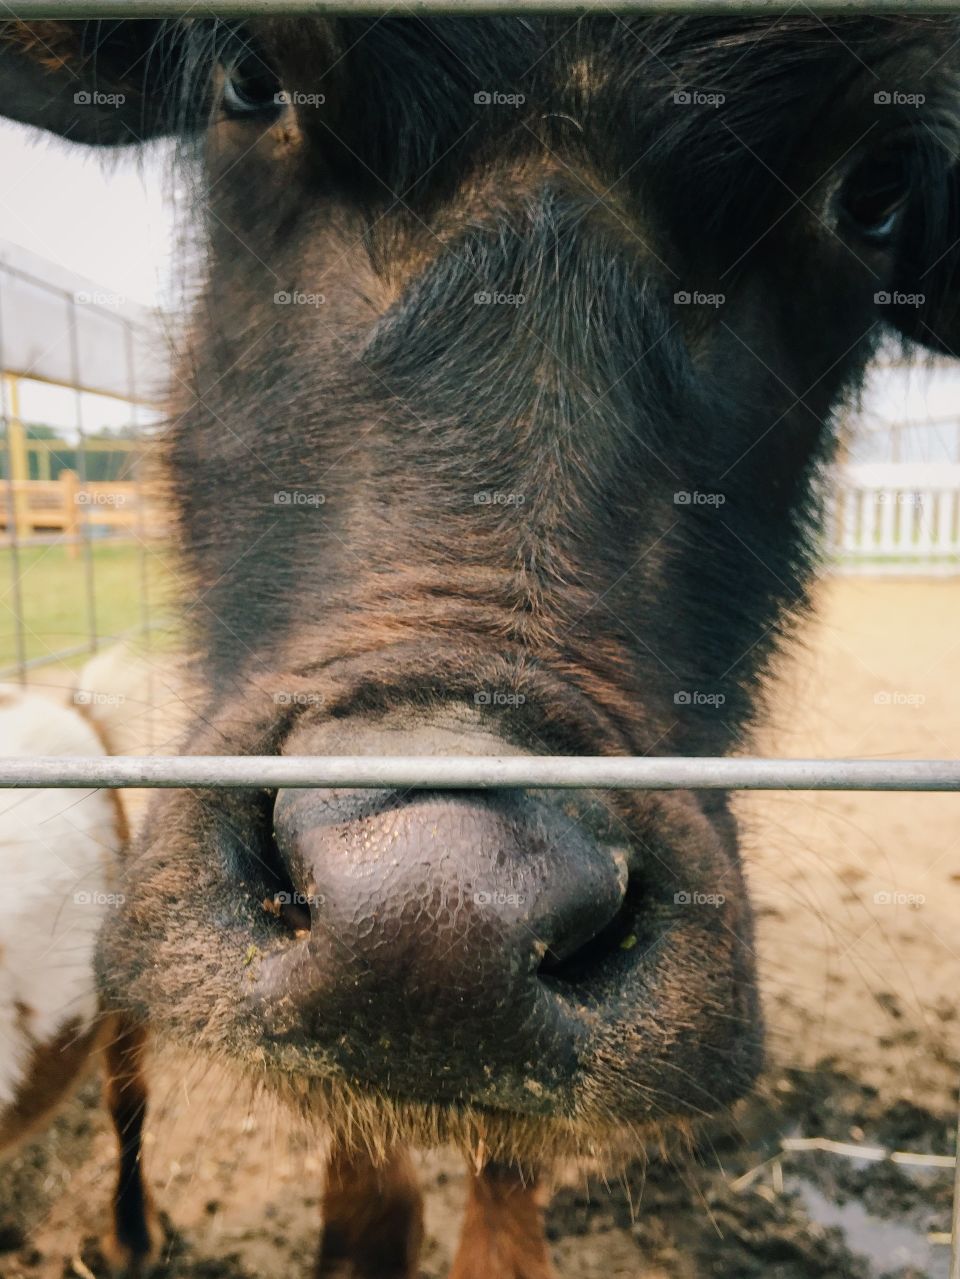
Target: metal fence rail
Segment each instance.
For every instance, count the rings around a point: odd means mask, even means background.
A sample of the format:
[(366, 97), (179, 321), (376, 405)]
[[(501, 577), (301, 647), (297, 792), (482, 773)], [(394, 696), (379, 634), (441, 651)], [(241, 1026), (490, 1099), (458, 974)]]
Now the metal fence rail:
[(267, 13), (300, 14), (316, 16), (339, 14), (401, 15), (472, 14), (607, 14), (671, 14), (682, 13), (770, 15), (775, 16), (798, 9), (829, 14), (872, 14), (912, 12), (930, 14), (957, 12), (958, 5), (947, 0), (804, 0), (801, 6), (794, 0), (613, 0), (600, 4), (586, 0), (212, 0), (70, 0), (12, 0), (4, 6), (5, 15), (34, 19), (46, 18), (163, 17), (242, 17)]
[(140, 787), (297, 788), (330, 787), (438, 789), (548, 788), (661, 789), (960, 791), (960, 760), (875, 760), (657, 757), (449, 756), (438, 757), (308, 756), (52, 757), (0, 758), (0, 787)]

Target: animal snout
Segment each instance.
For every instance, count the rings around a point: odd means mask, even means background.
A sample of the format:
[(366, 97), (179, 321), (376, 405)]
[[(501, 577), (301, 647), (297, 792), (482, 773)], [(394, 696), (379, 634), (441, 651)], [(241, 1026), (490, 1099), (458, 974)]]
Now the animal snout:
[[(206, 854), (201, 864), (160, 862), (150, 872), (149, 844), (140, 855), (127, 906), (107, 928), (100, 952), (107, 996), (137, 1014), (163, 994), (177, 1012), (170, 1032), (192, 1015), (201, 1034), (208, 1016), (191, 969), (179, 959), (199, 934), (219, 1003), (235, 1028), (223, 1041), (239, 1062), (261, 1061), (277, 1081), (289, 1081), (308, 1110), (366, 1125), (388, 1122), (416, 1141), (499, 1141), (501, 1150), (585, 1149), (598, 1138), (611, 1150), (626, 1137), (619, 1115), (635, 1125), (712, 1111), (741, 1095), (760, 1067), (761, 1034), (749, 906), (736, 852), (734, 820), (722, 795), (705, 801), (690, 793), (506, 790), (413, 791), (322, 788), (224, 796), (221, 810), (173, 792), (155, 812), (156, 830), (199, 822)], [(493, 733), (483, 716), (420, 716), (412, 729), (392, 715), (308, 716), (284, 727), (283, 752), (292, 755), (493, 755), (522, 753), (521, 746)], [(126, 940), (141, 919), (162, 933), (162, 961), (146, 964)], [(151, 892), (172, 908), (149, 913)], [(531, 1120), (518, 1137), (515, 1119)]]
[(629, 881), (627, 852), (598, 842), (560, 803), (523, 792), (436, 793), (280, 791), (275, 804), (275, 847), (292, 889), (286, 896), (301, 911), (296, 941), (263, 960), (255, 996), (270, 1035), (312, 1037), (334, 1054), (350, 1075), (403, 1084), (403, 1093), (436, 1097), (437, 1086), (460, 1097), (494, 1081), (500, 1104), (546, 1093), (574, 1073), (595, 966), (619, 944), (618, 927)]

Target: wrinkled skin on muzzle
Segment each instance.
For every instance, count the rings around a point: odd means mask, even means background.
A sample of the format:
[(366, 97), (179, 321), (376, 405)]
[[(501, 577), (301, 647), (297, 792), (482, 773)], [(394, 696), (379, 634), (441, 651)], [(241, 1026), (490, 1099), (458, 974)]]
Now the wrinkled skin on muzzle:
[[(279, 1083), (289, 1073), (308, 1083), (309, 1104), (338, 1119), (365, 1090), (377, 1096), (394, 1132), (422, 1140), (425, 1132), (470, 1143), (480, 1130), (502, 1152), (619, 1148), (637, 1132), (710, 1113), (738, 1096), (759, 1067), (760, 1041), (749, 916), (732, 821), (723, 800), (705, 806), (692, 794), (608, 795), (594, 793), (307, 790), (221, 799), (172, 793), (158, 798), (132, 880), (136, 903), (103, 940), (110, 987), (153, 1016), (157, 1033), (217, 1042), (241, 1065), (257, 1059)], [(332, 721), (312, 713), (290, 727), (282, 749), (299, 753), (435, 754), (517, 753), (518, 748), (491, 734), (480, 715), (468, 711), (411, 727), (403, 714)], [(191, 842), (168, 861), (150, 838), (169, 842), (189, 828)], [(202, 960), (208, 979), (198, 987), (193, 964)], [(150, 944), (130, 946), (130, 923)]]

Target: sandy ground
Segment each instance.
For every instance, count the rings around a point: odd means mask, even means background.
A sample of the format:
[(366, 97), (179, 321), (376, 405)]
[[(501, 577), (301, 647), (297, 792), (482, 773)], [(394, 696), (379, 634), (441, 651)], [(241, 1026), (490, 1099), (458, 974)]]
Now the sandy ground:
[[(842, 794), (741, 796), (748, 871), (758, 912), (758, 948), (770, 1037), (771, 1065), (757, 1095), (708, 1132), (696, 1152), (681, 1164), (640, 1164), (613, 1188), (573, 1172), (561, 1173), (547, 1225), (560, 1279), (842, 1278), (939, 1279), (947, 1274), (950, 1173), (801, 1153), (779, 1157), (782, 1137), (821, 1137), (950, 1155), (960, 1052), (956, 1007), (960, 948), (960, 796)], [(960, 756), (960, 582), (832, 579), (821, 588), (819, 616), (782, 675), (760, 751), (779, 755)], [(289, 1279), (308, 1272), (319, 1225), (320, 1153), (268, 1101), (239, 1095), (216, 1071), (166, 1063), (155, 1066), (147, 1159), (157, 1200), (176, 1228), (165, 1273), (191, 1279)], [(103, 1274), (92, 1241), (105, 1215), (113, 1166), (113, 1149), (92, 1079), (49, 1130), (0, 1169), (0, 1278), (42, 1279)], [(456, 1243), (464, 1180), (456, 1158), (436, 1151), (421, 1158), (427, 1197), (428, 1242), (422, 1267), (425, 1279), (444, 1276)], [(159, 675), (153, 697), (174, 704), (167, 678)]]
[[(759, 917), (759, 945), (772, 1045), (779, 1059), (808, 1069), (828, 1056), (893, 1097), (951, 1105), (957, 1087), (957, 1001), (960, 954), (960, 795), (844, 793), (752, 795), (741, 799), (749, 873)], [(776, 696), (769, 729), (757, 752), (790, 756), (960, 757), (960, 581), (890, 581), (853, 578), (828, 581), (822, 588), (819, 613)]]

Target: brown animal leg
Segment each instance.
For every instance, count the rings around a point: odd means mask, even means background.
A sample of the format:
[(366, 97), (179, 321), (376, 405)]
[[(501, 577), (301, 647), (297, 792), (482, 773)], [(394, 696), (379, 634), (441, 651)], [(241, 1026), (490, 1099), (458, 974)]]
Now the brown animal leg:
[(106, 1100), (117, 1137), (119, 1149), (119, 1168), (112, 1208), (112, 1227), (102, 1244), (105, 1257), (115, 1273), (133, 1278), (148, 1274), (160, 1253), (162, 1234), (142, 1173), (142, 1136), (147, 1097), (143, 1068), (146, 1035), (142, 1027), (118, 1017), (112, 1021), (105, 1047), (106, 1081)]
[(470, 1192), (459, 1249), (448, 1279), (553, 1279), (554, 1272), (550, 1262), (544, 1233), (543, 1208), (536, 1181), (524, 1181), (517, 1169), (491, 1163), (471, 1179)]
[(421, 1198), (410, 1158), (401, 1148), (396, 1150), (380, 1165), (364, 1156), (336, 1149), (329, 1160), (323, 1204), (324, 1226), (315, 1279), (415, 1279), (423, 1230)]

